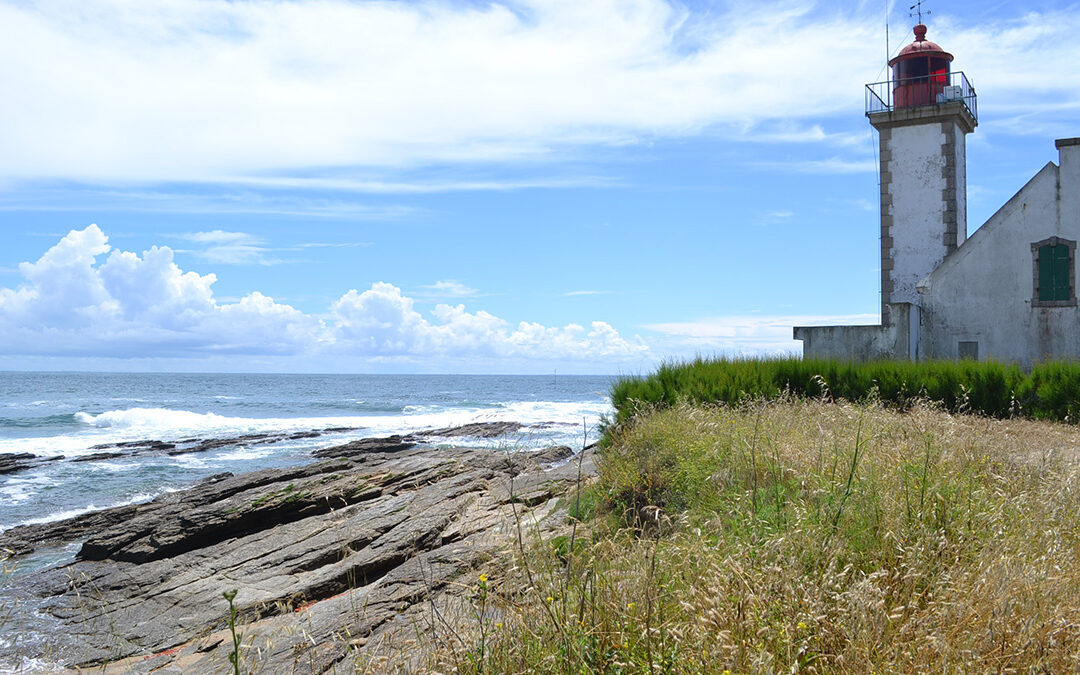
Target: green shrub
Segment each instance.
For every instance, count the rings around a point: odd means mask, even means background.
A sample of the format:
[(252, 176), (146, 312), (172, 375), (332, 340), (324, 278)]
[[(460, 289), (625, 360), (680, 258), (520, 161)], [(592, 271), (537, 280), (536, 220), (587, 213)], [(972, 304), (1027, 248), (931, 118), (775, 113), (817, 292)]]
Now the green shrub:
[(999, 418), (1017, 415), (1043, 419), (1075, 421), (1080, 418), (1080, 361), (1041, 362), (1026, 373), (1018, 366), (989, 361), (932, 361), (920, 362), (886, 361), (857, 362), (793, 358), (722, 358), (664, 363), (652, 375), (622, 378), (611, 389), (615, 411), (614, 425), (625, 423), (640, 410), (670, 407), (680, 402), (737, 405), (753, 400), (774, 400), (783, 396), (860, 402), (874, 400), (896, 409), (905, 410), (918, 400), (928, 400), (953, 413), (973, 413)]

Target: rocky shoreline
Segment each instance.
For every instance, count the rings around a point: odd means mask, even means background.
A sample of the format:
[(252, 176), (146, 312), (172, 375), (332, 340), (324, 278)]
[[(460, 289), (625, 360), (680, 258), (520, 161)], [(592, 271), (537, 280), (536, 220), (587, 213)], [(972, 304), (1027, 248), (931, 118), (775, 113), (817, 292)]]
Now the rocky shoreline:
[[(244, 644), (241, 654), (251, 672), (351, 672), (356, 665), (397, 651), (431, 621), (431, 608), (451, 601), (477, 571), (509, 550), (521, 519), (556, 528), (561, 521), (560, 500), (577, 480), (578, 462), (565, 463), (573, 453), (567, 446), (514, 454), (488, 449), (435, 447), (430, 441), (466, 436), (496, 437), (516, 431), (522, 425), (498, 423), (436, 430), (414, 435), (362, 440), (313, 451), (316, 462), (297, 467), (212, 476), (187, 489), (144, 503), (89, 513), (61, 522), (19, 527), (0, 533), (0, 552), (15, 561), (39, 549), (73, 541), (83, 542), (74, 562), (10, 579), (3, 588), (9, 614), (2, 632), (16, 637), (0, 642), (0, 668), (10, 663), (61, 663), (70, 668), (94, 668), (96, 672), (224, 673), (232, 646), (223, 591), (235, 590)], [(152, 441), (102, 452), (173, 452)], [(592, 471), (591, 448), (580, 457), (585, 472)], [(208, 441), (192, 439), (191, 448)]]

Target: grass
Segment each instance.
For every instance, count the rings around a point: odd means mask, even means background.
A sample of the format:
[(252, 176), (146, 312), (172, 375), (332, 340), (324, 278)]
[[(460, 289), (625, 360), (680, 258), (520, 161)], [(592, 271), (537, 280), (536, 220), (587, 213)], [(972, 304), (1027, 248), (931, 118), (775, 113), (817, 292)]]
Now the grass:
[(885, 361), (861, 363), (845, 361), (790, 358), (758, 359), (698, 359), (693, 361), (665, 364), (649, 376), (624, 378), (614, 385), (611, 398), (617, 410), (615, 423), (625, 423), (641, 408), (673, 405), (681, 401), (736, 404), (757, 399), (775, 399), (787, 395), (855, 401), (876, 400), (903, 410), (918, 401), (930, 399), (952, 412), (970, 412), (997, 417), (1024, 416), (1033, 418), (1076, 421), (1080, 412), (1080, 361), (1056, 361), (1037, 364), (1029, 371), (992, 361), (935, 361), (921, 362)]
[(878, 402), (833, 404), (790, 397), (731, 405), (694, 405), (683, 402), (644, 412), (609, 431), (609, 443), (598, 458), (598, 478), (583, 491), (582, 527), (573, 545), (566, 537), (536, 538), (520, 547), (516, 562), (484, 577), (482, 620), (475, 621), (469, 658), (437, 653), (430, 667), (441, 672), (642, 673), (1078, 671), (1080, 665), (1080, 442), (1072, 425), (950, 414), (938, 406), (913, 402), (903, 414)]

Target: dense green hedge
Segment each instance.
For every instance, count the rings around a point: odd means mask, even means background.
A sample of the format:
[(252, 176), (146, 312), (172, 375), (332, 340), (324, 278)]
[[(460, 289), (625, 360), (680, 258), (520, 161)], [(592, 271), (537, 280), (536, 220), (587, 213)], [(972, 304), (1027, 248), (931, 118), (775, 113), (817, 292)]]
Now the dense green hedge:
[(680, 401), (736, 404), (748, 399), (775, 398), (787, 391), (796, 396), (841, 398), (857, 402), (875, 396), (886, 404), (903, 408), (920, 398), (938, 402), (951, 412), (966, 411), (997, 417), (1016, 415), (1047, 419), (1077, 421), (1080, 410), (1080, 361), (1038, 363), (1028, 373), (1017, 366), (990, 361), (934, 361), (928, 362), (882, 361), (857, 363), (845, 361), (790, 358), (766, 359), (698, 359), (691, 362), (664, 364), (650, 376), (621, 378), (612, 388), (612, 400), (616, 410), (616, 423), (628, 419), (641, 405), (668, 406)]

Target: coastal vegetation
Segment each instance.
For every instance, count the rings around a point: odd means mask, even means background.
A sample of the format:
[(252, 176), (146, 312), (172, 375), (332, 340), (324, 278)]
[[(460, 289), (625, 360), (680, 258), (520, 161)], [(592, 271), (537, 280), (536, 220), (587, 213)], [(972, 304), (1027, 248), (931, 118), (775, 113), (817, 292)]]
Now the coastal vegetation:
[[(836, 363), (820, 371), (784, 360), (768, 362), (706, 362), (662, 368), (654, 377), (626, 379), (615, 386), (616, 415), (596, 456), (597, 475), (564, 499), (570, 518), (566, 532), (544, 538), (524, 519), (517, 526), (526, 533), (510, 562), (494, 561), (481, 578), (463, 581), (474, 589), (460, 643), (431, 656), (439, 672), (667, 673), (836, 672), (1075, 672), (1080, 662), (1080, 443), (1075, 426), (1028, 417), (1071, 417), (1076, 395), (1064, 385), (1079, 372), (1069, 365), (1046, 365), (1027, 374), (999, 364), (872, 364), (863, 372)], [(927, 397), (946, 392), (954, 396), (933, 401)]]
[(1080, 410), (1080, 361), (1050, 361), (1036, 364), (1029, 370), (992, 361), (857, 361), (789, 358), (763, 359), (704, 359), (664, 364), (648, 376), (623, 378), (611, 389), (617, 422), (625, 422), (643, 407), (670, 406), (678, 402), (738, 404), (757, 399), (771, 400), (787, 396), (881, 402), (887, 406), (903, 410), (920, 401), (930, 400), (947, 411), (979, 414), (999, 418), (1021, 416), (1032, 418), (1075, 421)]

